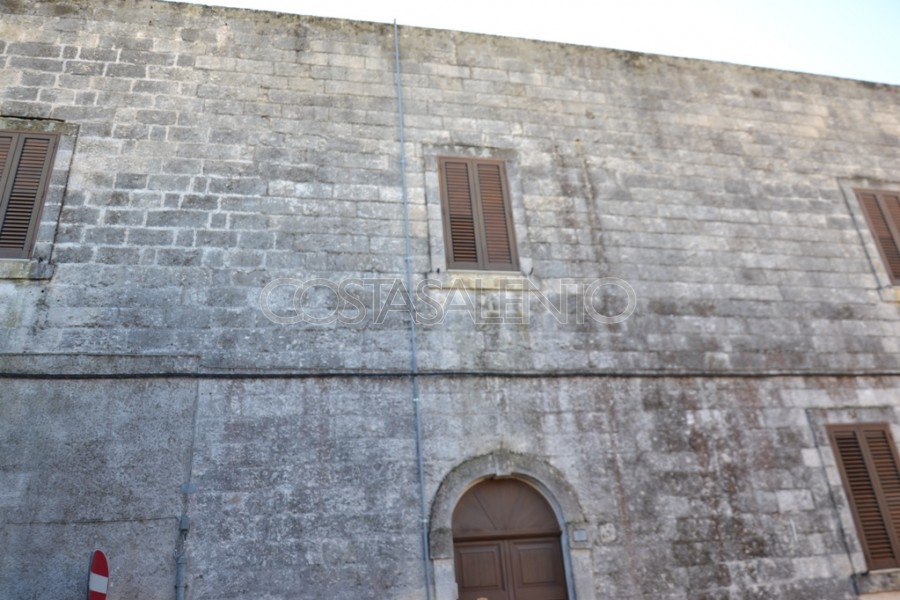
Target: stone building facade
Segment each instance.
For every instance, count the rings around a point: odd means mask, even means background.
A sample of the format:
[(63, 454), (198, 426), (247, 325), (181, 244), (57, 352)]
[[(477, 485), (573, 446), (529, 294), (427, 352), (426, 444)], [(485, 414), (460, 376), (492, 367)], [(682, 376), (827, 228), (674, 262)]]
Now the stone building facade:
[[(900, 191), (900, 98), (897, 87), (715, 63), (436, 30), (383, 25), (139, 0), (0, 0), (0, 131), (47, 133), (56, 145), (40, 219), (25, 258), (0, 258), (0, 597), (82, 599), (89, 553), (100, 547), (110, 559), (110, 599), (457, 598), (461, 543), (453, 515), (462, 498), (485, 481), (515, 481), (538, 493), (557, 521), (563, 595), (577, 600), (850, 599), (900, 588), (891, 571), (869, 568), (827, 426), (879, 422), (900, 435), (900, 318), (893, 280), (858, 199), (858, 190)], [(503, 165), (506, 206), (517, 256), (509, 269), (450, 269), (443, 157)]]

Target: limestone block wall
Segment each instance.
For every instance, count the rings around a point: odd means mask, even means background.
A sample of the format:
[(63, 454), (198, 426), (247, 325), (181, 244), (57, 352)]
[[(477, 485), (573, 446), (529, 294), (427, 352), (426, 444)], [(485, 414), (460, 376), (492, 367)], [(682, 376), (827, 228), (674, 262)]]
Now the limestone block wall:
[[(434, 370), (591, 371), (883, 371), (897, 368), (897, 313), (892, 290), (850, 188), (856, 185), (897, 185), (900, 128), (895, 87), (727, 65), (521, 40), (400, 27), (413, 267), (417, 282), (434, 280), (427, 297), (445, 303), (448, 293), (436, 157), (460, 153), (506, 160), (521, 267), (517, 280), (554, 303), (567, 283), (614, 276), (633, 289), (610, 286), (588, 300), (606, 315), (634, 312), (621, 324), (559, 322), (532, 294), (512, 299), (516, 326), (490, 327), (459, 313), (420, 331), (421, 367)], [(136, 0), (103, 4), (85, 1), (3, 3), (0, 111), (4, 116), (62, 121), (78, 129), (61, 211), (44, 215), (55, 232), (50, 280), (0, 280), (4, 353), (190, 354), (212, 369), (324, 370), (402, 370), (407, 365), (404, 315), (395, 309), (376, 322), (381, 309), (371, 279), (403, 277), (405, 261), (393, 32), (389, 26)], [(354, 325), (273, 324), (259, 307), (265, 285), (284, 278), (302, 282), (323, 277), (339, 283), (356, 277), (366, 316)], [(303, 297), (303, 310), (339, 313), (328, 289)], [(297, 310), (276, 294), (271, 301), (274, 314), (297, 317)], [(506, 301), (497, 291), (482, 293), (479, 302), (493, 307)]]
[[(852, 192), (854, 187), (900, 188), (900, 108), (896, 87), (706, 62), (400, 26), (399, 39), (415, 306), (428, 537), (437, 600), (455, 598), (449, 517), (458, 494), (481, 477), (517, 476), (539, 487), (560, 514), (573, 597), (598, 599), (855, 598), (865, 565), (824, 428), (827, 423), (881, 421), (897, 427), (898, 321), (896, 297)], [(424, 594), (408, 316), (401, 294), (406, 265), (393, 29), (385, 25), (137, 0), (0, 1), (0, 123), (59, 131), (63, 137), (35, 253), (29, 261), (0, 260), (0, 534), (0, 597), (81, 598), (87, 554), (96, 546), (109, 551), (115, 598), (174, 598), (177, 553), (187, 553), (187, 598), (423, 598)], [(448, 154), (505, 160), (521, 270), (510, 274), (447, 272), (437, 161)]]
[[(2, 535), (5, 549), (0, 586), (5, 597), (82, 598), (86, 557), (97, 546), (110, 555), (112, 591), (120, 598), (174, 598), (175, 551), (186, 550), (189, 598), (237, 599), (264, 589), (265, 597), (416, 598), (424, 597), (414, 427), (408, 380), (392, 377), (167, 378), (106, 376), (78, 382), (4, 378)], [(488, 476), (514, 476), (536, 483), (560, 510), (577, 598), (746, 598), (855, 599), (851, 575), (866, 569), (824, 428), (825, 423), (897, 421), (898, 377), (865, 378), (479, 377), (426, 377), (420, 385), (430, 552), (438, 599), (453, 597), (450, 515), (461, 488)], [(181, 515), (191, 519), (186, 541), (178, 542)]]
[(112, 598), (174, 598), (175, 562), (173, 558), (183, 501), (180, 486), (190, 479), (192, 423), (196, 399), (194, 382), (173, 380), (58, 381), (4, 379), (0, 385), (0, 438), (3, 448), (0, 475), (0, 541), (5, 549), (0, 564), (0, 596), (7, 598), (55, 598), (78, 599), (86, 597), (89, 558), (93, 549), (101, 548), (110, 556)]

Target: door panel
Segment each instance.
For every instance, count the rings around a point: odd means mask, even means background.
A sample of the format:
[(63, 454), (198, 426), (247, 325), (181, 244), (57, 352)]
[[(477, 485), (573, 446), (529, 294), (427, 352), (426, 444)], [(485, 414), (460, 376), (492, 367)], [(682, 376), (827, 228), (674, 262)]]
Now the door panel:
[(512, 584), (515, 600), (567, 600), (567, 589), (560, 547), (559, 538), (545, 538), (536, 540), (510, 540), (506, 542), (511, 566)]
[(460, 600), (478, 600), (482, 598), (489, 600), (511, 600), (506, 587), (505, 549), (502, 541), (492, 541), (490, 542), (479, 542), (459, 543), (455, 544), (455, 554), (456, 576)]

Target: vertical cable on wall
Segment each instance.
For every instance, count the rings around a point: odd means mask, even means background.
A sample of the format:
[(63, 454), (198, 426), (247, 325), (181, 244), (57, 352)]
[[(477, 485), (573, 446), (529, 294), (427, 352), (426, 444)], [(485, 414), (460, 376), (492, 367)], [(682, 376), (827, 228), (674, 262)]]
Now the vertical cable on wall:
[(412, 297), (413, 283), (408, 190), (406, 174), (406, 163), (403, 98), (402, 93), (398, 30), (396, 18), (393, 23), (396, 81), (396, 90), (398, 105), (398, 115), (401, 181), (404, 220), (406, 288), (406, 298), (409, 315), (410, 363), (410, 372), (415, 419), (420, 528), (426, 595), (427, 600), (431, 600), (432, 590), (432, 580), (428, 541), (428, 524), (424, 484), (424, 469), (421, 406), (419, 390), (416, 336), (416, 317)]

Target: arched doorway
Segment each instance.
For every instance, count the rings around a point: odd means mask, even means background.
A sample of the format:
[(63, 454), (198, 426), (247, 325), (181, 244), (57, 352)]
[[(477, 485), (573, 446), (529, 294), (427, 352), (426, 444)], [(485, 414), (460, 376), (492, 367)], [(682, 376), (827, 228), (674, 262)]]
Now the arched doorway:
[(553, 510), (545, 498), (531, 486), (517, 479), (506, 478), (484, 480), (464, 493), (453, 511), (452, 524), (455, 574), (460, 600), (568, 600), (567, 585), (560, 540), (561, 529)]

